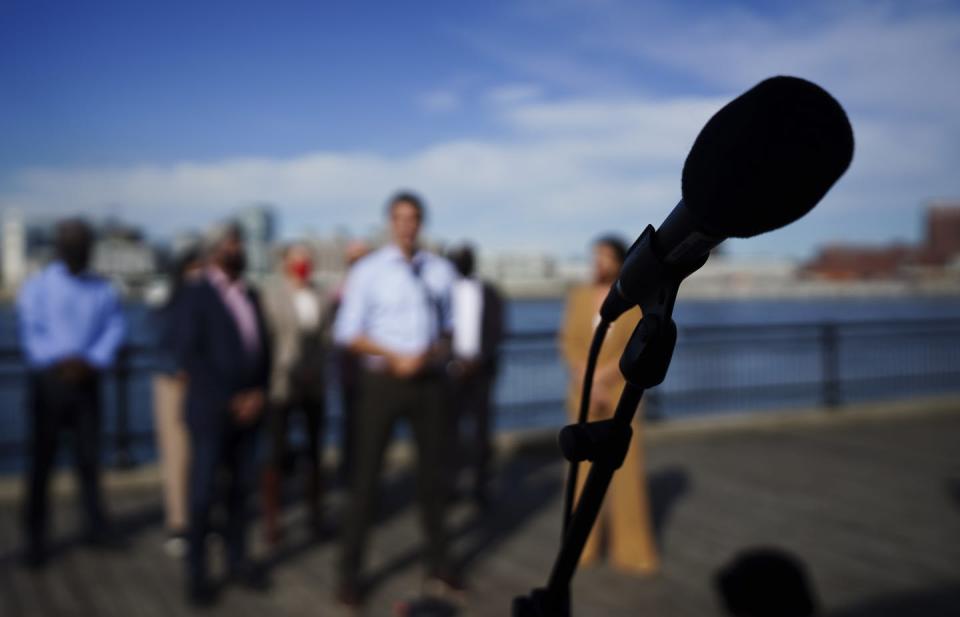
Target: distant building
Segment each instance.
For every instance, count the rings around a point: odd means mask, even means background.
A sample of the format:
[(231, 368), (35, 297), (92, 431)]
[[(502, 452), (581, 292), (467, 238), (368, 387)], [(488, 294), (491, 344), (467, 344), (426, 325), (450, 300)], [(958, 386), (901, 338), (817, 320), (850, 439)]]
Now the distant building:
[(171, 238), (169, 249), (170, 254), (174, 256), (183, 254), (185, 251), (202, 247), (203, 241), (203, 234), (196, 231), (180, 231)]
[(704, 266), (691, 275), (684, 283), (683, 289), (684, 293), (690, 293), (693, 288), (711, 288), (719, 290), (750, 289), (755, 290), (776, 289), (790, 284), (796, 280), (797, 263), (792, 260), (771, 258), (737, 259), (713, 252)]
[(568, 258), (557, 261), (555, 265), (555, 273), (557, 278), (565, 284), (589, 280), (592, 269), (591, 262), (584, 258)]
[(9, 209), (4, 211), (0, 236), (2, 247), (2, 284), (5, 289), (11, 290), (17, 287), (27, 275), (27, 233), (21, 210)]
[(556, 271), (556, 260), (550, 255), (533, 253), (529, 254), (513, 253), (503, 253), (484, 263), (484, 274), (493, 280), (504, 284), (528, 282), (554, 278)]
[(3, 290), (12, 293), (31, 273), (42, 267), (52, 259), (54, 254), (54, 221), (27, 219), (20, 210), (9, 210), (4, 213), (2, 238), (3, 246)]
[[(139, 290), (155, 277), (158, 267), (158, 252), (145, 238), (141, 230), (115, 220), (93, 224), (95, 236), (90, 269), (111, 279), (125, 291)], [(54, 239), (57, 221), (45, 219), (26, 219), (20, 211), (8, 210), (3, 213), (1, 238), (2, 242), (2, 281), (4, 291), (10, 293), (32, 273), (48, 264), (55, 256)]]
[(941, 202), (933, 205), (927, 210), (926, 225), (926, 239), (923, 251), (926, 257), (936, 265), (946, 265), (952, 261), (960, 255), (960, 202), (949, 203)]
[(871, 246), (867, 245), (832, 244), (821, 248), (815, 258), (804, 266), (803, 273), (829, 280), (870, 280), (896, 278), (901, 274), (904, 266), (914, 259), (917, 249), (908, 245)]
[(255, 278), (261, 278), (270, 272), (273, 259), (271, 248), (274, 242), (276, 233), (276, 216), (272, 206), (265, 204), (256, 204), (238, 212), (236, 219), (242, 228), (245, 236), (248, 261), (248, 272)]
[(108, 221), (97, 230), (97, 236), (93, 251), (91, 267), (96, 272), (113, 280), (126, 290), (140, 289), (147, 285), (155, 275), (158, 269), (158, 259), (157, 252), (145, 239), (142, 232), (137, 228), (125, 225), (117, 221)]
[(480, 259), (478, 270), (481, 276), (495, 284), (508, 296), (556, 296), (561, 294), (571, 282), (582, 277), (583, 269), (559, 262), (552, 256), (541, 253), (502, 253), (492, 257)]
[(801, 268), (804, 275), (827, 280), (872, 280), (937, 276), (945, 272), (946, 268), (960, 259), (960, 202), (940, 202), (931, 205), (925, 210), (924, 235), (922, 242), (918, 245), (899, 243), (884, 245), (857, 245), (841, 243), (830, 244), (820, 249), (815, 257)]
[(335, 285), (346, 273), (345, 253), (349, 238), (343, 234), (337, 234), (329, 238), (313, 237), (304, 241), (311, 249), (314, 261), (314, 275), (317, 281), (326, 286)]

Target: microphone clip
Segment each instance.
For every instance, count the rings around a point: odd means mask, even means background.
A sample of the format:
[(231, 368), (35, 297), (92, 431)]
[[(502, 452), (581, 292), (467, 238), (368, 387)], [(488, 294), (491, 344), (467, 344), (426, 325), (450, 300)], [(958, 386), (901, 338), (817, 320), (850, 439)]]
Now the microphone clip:
[(678, 288), (681, 281), (704, 265), (709, 257), (709, 253), (698, 256), (692, 260), (670, 263), (660, 253), (657, 246), (657, 231), (652, 225), (648, 225), (630, 248), (621, 270), (620, 276), (611, 288), (600, 309), (601, 320), (613, 322), (621, 315), (635, 306), (640, 306), (646, 315), (653, 307), (664, 303), (669, 290)]

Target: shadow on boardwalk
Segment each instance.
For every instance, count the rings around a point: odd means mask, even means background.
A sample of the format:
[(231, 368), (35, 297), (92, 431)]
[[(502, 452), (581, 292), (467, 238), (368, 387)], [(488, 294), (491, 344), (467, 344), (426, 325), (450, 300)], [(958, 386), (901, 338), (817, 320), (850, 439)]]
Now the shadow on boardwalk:
[[(813, 425), (685, 435), (651, 442), (647, 456), (655, 526), (663, 553), (663, 573), (641, 581), (600, 566), (580, 572), (573, 588), (575, 613), (581, 617), (610, 616), (710, 617), (724, 614), (713, 584), (717, 572), (744, 548), (773, 545), (799, 557), (809, 574), (824, 616), (960, 615), (960, 409), (947, 412), (852, 422), (829, 421)], [(41, 573), (20, 569), (13, 557), (20, 540), (18, 507), (10, 501), (0, 502), (0, 605), (3, 615), (163, 616), (184, 614), (181, 564), (163, 554), (158, 495), (151, 487), (112, 492), (111, 507), (130, 546), (119, 554), (90, 551), (68, 534), (76, 527), (76, 510), (71, 500), (57, 500), (54, 527), (62, 532), (55, 561)], [(435, 606), (423, 615), (507, 616), (512, 597), (544, 584), (558, 547), (563, 466), (552, 450), (518, 449), (500, 463), (497, 481), (499, 499), (490, 510), (481, 512), (461, 503), (451, 512), (451, 531), (471, 588), (465, 608)], [(273, 559), (274, 590), (263, 597), (228, 588), (213, 615), (248, 616), (338, 615), (331, 602), (337, 553), (334, 541), (313, 542), (305, 531), (303, 510), (294, 504), (287, 511), (288, 535)], [(415, 596), (421, 582), (419, 517), (410, 500), (414, 479), (401, 470), (386, 479), (381, 521), (371, 543), (367, 570), (374, 583), (368, 615), (393, 615), (396, 600)]]
[(858, 604), (830, 612), (828, 617), (905, 617), (909, 616), (926, 617), (953, 617), (960, 614), (960, 583), (935, 587), (915, 591), (880, 595)]

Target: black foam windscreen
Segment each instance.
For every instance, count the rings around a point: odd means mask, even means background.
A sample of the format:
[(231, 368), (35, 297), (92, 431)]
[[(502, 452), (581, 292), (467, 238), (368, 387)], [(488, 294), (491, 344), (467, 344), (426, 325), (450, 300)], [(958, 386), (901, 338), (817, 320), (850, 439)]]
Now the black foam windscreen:
[(749, 237), (787, 225), (812, 209), (847, 169), (852, 159), (854, 146), (853, 132), (845, 112), (838, 102), (820, 86), (799, 78), (780, 76), (765, 80), (724, 106), (708, 122), (698, 136), (685, 162), (682, 175), (683, 202), (706, 231), (718, 237)]

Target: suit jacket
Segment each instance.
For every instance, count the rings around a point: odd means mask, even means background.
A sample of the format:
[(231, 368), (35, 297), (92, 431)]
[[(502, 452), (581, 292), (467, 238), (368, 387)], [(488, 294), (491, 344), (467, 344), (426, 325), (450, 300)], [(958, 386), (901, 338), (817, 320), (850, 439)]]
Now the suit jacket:
[(217, 290), (205, 277), (185, 285), (176, 307), (176, 339), (174, 347), (178, 367), (189, 375), (186, 399), (186, 421), (191, 430), (224, 431), (231, 421), (229, 403), (233, 396), (247, 389), (267, 389), (269, 385), (270, 349), (268, 334), (257, 294), (252, 289), (247, 292), (255, 310), (261, 343), (259, 353), (252, 354), (245, 349), (236, 323)]
[[(264, 287), (263, 300), (264, 313), (272, 345), (271, 362), (270, 401), (279, 405), (288, 402), (297, 389), (317, 400), (322, 400), (325, 394), (324, 368), (327, 360), (326, 329), (330, 324), (327, 316), (329, 303), (319, 291), (312, 290), (317, 300), (320, 318), (316, 331), (305, 335), (301, 330), (293, 300), (295, 289), (286, 278), (277, 276)], [(300, 375), (305, 382), (295, 383)]]
[(501, 296), (496, 287), (487, 282), (482, 282), (482, 289), (483, 305), (481, 320), (480, 356), (482, 365), (481, 369), (491, 374), (497, 372), (499, 361), (499, 350), (505, 335), (504, 303)]

